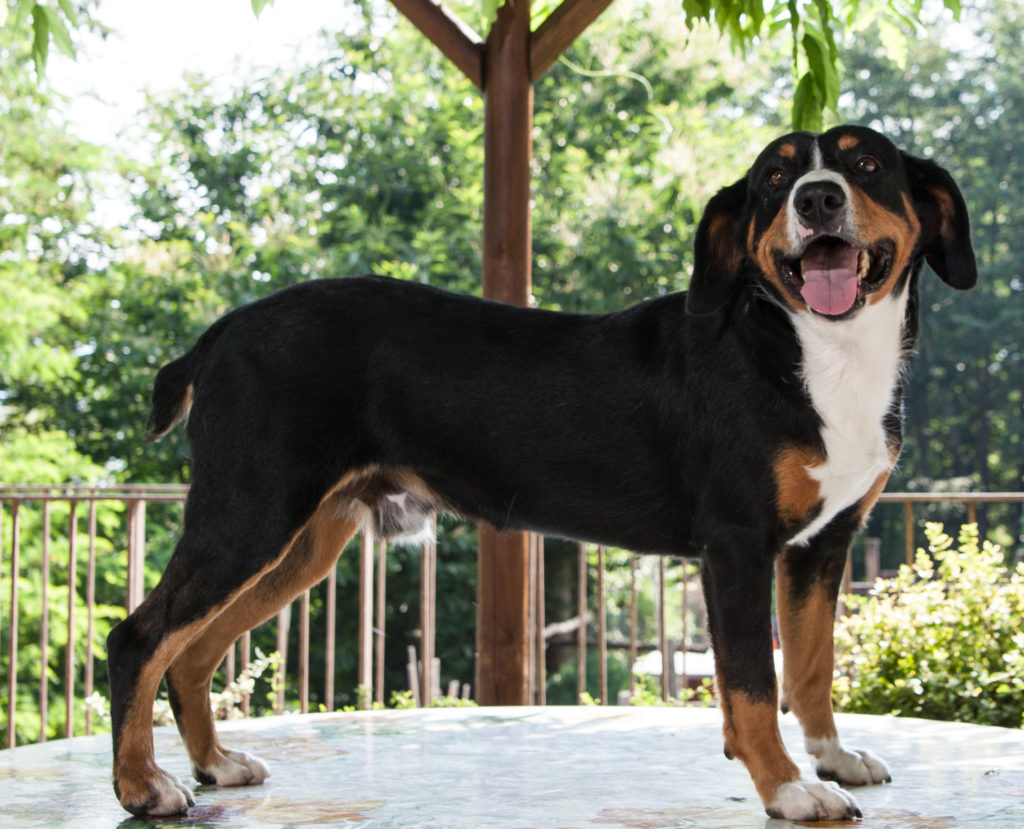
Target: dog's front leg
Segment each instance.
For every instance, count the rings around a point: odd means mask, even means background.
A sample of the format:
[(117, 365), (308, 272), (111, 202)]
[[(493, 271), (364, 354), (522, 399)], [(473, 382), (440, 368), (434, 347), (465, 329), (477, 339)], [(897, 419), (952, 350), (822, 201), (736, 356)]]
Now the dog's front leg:
[(771, 655), (771, 556), (735, 552), (741, 547), (708, 549), (702, 570), (716, 664), (717, 691), (724, 719), (723, 728), (726, 757), (740, 759), (747, 768), (769, 816), (802, 821), (845, 819), (861, 815), (854, 799), (834, 783), (805, 782), (783, 744), (778, 724), (776, 680)]
[(838, 593), (845, 564), (849, 533), (841, 533), (836, 538), (827, 532), (805, 546), (789, 547), (776, 563), (776, 602), (783, 655), (783, 710), (792, 710), (802, 727), (808, 752), (815, 758), (816, 770), (820, 778), (851, 785), (867, 785), (891, 781), (889, 769), (881, 759), (864, 750), (849, 750), (841, 746), (834, 720), (831, 694), (834, 664), (833, 631)]

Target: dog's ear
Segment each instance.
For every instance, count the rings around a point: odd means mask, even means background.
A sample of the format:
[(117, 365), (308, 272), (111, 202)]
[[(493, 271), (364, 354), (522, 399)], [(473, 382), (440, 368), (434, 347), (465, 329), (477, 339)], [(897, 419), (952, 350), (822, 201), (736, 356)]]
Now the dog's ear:
[(956, 289), (965, 290), (975, 286), (977, 279), (977, 270), (974, 252), (970, 237), (969, 217), (965, 201), (958, 187), (949, 173), (933, 161), (919, 159), (904, 153), (903, 160), (916, 210), (921, 221), (923, 248), (927, 262), (945, 283)]
[(710, 201), (698, 226), (695, 243), (694, 268), (687, 294), (687, 310), (693, 314), (706, 314), (714, 311), (726, 303), (736, 289), (742, 259), (745, 254), (740, 236), (739, 223), (745, 205), (748, 181), (744, 178), (734, 184), (719, 191)]

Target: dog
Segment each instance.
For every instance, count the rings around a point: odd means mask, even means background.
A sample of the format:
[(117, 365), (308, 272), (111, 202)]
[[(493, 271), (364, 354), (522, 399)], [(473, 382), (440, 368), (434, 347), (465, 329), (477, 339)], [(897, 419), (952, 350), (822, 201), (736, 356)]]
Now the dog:
[[(108, 637), (115, 791), (127, 812), (153, 816), (183, 813), (194, 802), (190, 789), (155, 765), (151, 732), (153, 698), (163, 675), (196, 781), (221, 786), (259, 784), (269, 773), (263, 761), (218, 742), (207, 701), (211, 677), (232, 642), (326, 575), (349, 538), (364, 528), (390, 540), (422, 539), (435, 509), (514, 528), (648, 552), (701, 558), (726, 756), (743, 761), (769, 816), (794, 820), (840, 820), (861, 815), (845, 788), (890, 781), (888, 765), (868, 751), (848, 750), (838, 739), (831, 702), (834, 610), (848, 548), (886, 482), (901, 447), (901, 399), (918, 325), (918, 283), (924, 261), (953, 289), (970, 289), (977, 277), (965, 201), (948, 171), (909, 155), (871, 129), (845, 125), (820, 134), (795, 132), (770, 143), (743, 178), (712, 197), (697, 229), (690, 289), (605, 315), (570, 314), (514, 307), (379, 277), (316, 280), (290, 287), (227, 314), (156, 376), (149, 431), (159, 438), (187, 414), (193, 473), (180, 540), (157, 588)], [(821, 782), (804, 781), (779, 736), (779, 706), (797, 716)], [(784, 666), (780, 694), (771, 656), (773, 574)]]

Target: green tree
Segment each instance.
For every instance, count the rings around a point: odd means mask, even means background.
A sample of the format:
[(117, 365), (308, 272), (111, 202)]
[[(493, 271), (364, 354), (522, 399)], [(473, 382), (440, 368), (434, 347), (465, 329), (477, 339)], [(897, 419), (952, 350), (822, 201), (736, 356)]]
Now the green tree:
[[(953, 22), (936, 23), (935, 36), (912, 41), (903, 66), (894, 62), (879, 44), (851, 48), (847, 60), (854, 86), (845, 110), (852, 119), (882, 129), (908, 151), (939, 160), (952, 171), (968, 200), (979, 267), (979, 286), (965, 294), (953, 293), (935, 279), (922, 279), (922, 329), (906, 407), (907, 445), (891, 488), (1013, 491), (1024, 489), (1024, 419), (1024, 251), (1017, 242), (1017, 229), (1024, 220), (1024, 167), (1020, 136), (1024, 127), (1024, 82), (1013, 55), (1024, 38), (1024, 10), (1019, 3), (994, 0), (964, 7), (969, 34)], [(1010, 530), (997, 539), (1011, 550), (1024, 541), (1024, 514), (1019, 506), (999, 506), (980, 511), (981, 531), (987, 532), (989, 519)]]

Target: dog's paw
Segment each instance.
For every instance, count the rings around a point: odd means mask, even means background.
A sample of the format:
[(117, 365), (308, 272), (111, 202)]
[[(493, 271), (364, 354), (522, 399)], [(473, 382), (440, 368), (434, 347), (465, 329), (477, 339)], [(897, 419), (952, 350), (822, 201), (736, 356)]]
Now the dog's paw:
[(114, 785), (122, 807), (137, 817), (149, 816), (156, 817), (172, 816), (186, 813), (195, 803), (191, 790), (176, 777), (154, 766), (155, 773), (146, 781), (135, 781), (133, 785), (128, 786)]
[(806, 822), (829, 820), (844, 820), (861, 817), (861, 812), (854, 797), (834, 783), (812, 783), (799, 780), (781, 785), (773, 802), (766, 805), (766, 812), (772, 818)]
[(198, 781), (206, 785), (226, 787), (262, 784), (271, 774), (265, 762), (247, 752), (223, 748), (218, 754), (218, 761), (214, 764), (201, 767), (193, 764), (193, 774)]
[(807, 740), (807, 749), (816, 759), (816, 771), (819, 779), (834, 781), (844, 784), (858, 786), (891, 782), (891, 773), (886, 763), (880, 758), (865, 750), (846, 750), (835, 738), (826, 740)]

